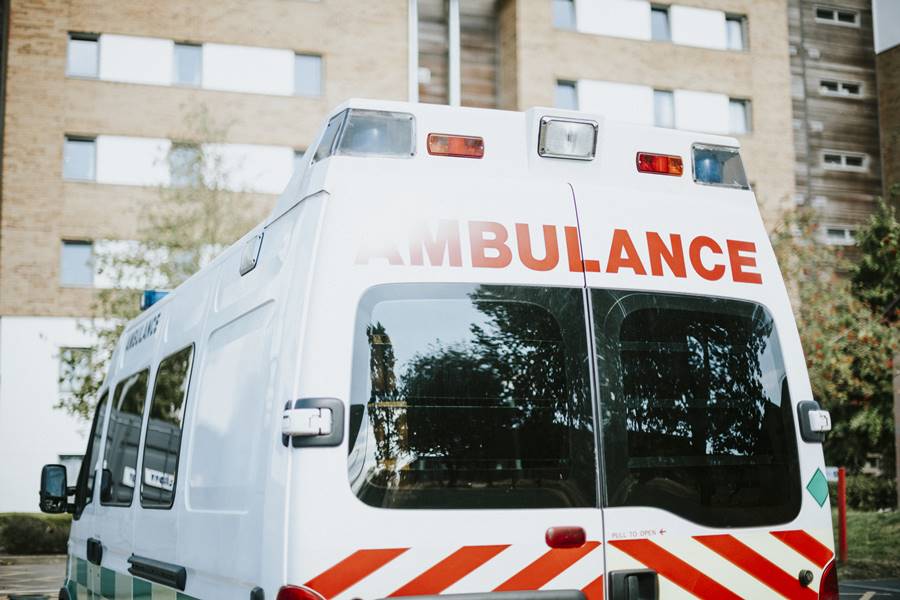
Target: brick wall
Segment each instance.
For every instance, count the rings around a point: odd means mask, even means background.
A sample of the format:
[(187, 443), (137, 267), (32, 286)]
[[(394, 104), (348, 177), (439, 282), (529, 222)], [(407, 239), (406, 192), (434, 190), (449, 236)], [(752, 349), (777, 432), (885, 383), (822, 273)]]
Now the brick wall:
[[(380, 2), (279, 0), (196, 2), (169, 0), (141, 3), (100, 0), (13, 0), (10, 12), (9, 52), (0, 220), (0, 315), (81, 316), (87, 314), (92, 297), (91, 290), (61, 288), (59, 282), (60, 239), (129, 239), (135, 235), (144, 206), (158, 198), (156, 191), (146, 188), (66, 182), (62, 179), (63, 140), (66, 133), (103, 134), (184, 139), (189, 134), (184, 115), (205, 104), (216, 123), (229, 124), (226, 142), (283, 145), (302, 149), (310, 143), (326, 112), (351, 96), (403, 100), (407, 93), (407, 0), (385, 0)], [(66, 78), (67, 32), (78, 31), (158, 37), (198, 43), (213, 42), (290, 49), (323, 55), (324, 86), (321, 98), (280, 97)], [(274, 196), (250, 196), (247, 208), (262, 216), (274, 202)]]

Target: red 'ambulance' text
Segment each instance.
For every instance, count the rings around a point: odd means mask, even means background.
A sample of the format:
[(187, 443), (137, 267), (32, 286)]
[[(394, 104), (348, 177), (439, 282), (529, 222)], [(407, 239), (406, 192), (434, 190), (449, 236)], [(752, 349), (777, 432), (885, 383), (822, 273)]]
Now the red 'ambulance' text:
[[(680, 234), (662, 234), (652, 231), (639, 233), (617, 228), (613, 231), (607, 253), (601, 259), (582, 257), (577, 226), (539, 225), (541, 242), (536, 249), (532, 241), (532, 225), (517, 222), (512, 233), (504, 224), (488, 221), (471, 221), (467, 224), (469, 243), (469, 264), (476, 268), (507, 268), (516, 259), (526, 268), (536, 271), (549, 271), (564, 265), (571, 272), (621, 273), (629, 271), (636, 275), (687, 277), (689, 269), (705, 280), (716, 281), (730, 274), (731, 280), (738, 283), (762, 284), (762, 276), (756, 272), (756, 246), (753, 242), (728, 239), (721, 243), (706, 235), (683, 239)], [(409, 259), (406, 263), (396, 244), (386, 241), (363, 244), (356, 257), (356, 264), (368, 264), (373, 261), (386, 260), (390, 265), (439, 266), (463, 267), (463, 259), (459, 222), (454, 220), (439, 220), (434, 233), (423, 226), (412, 233), (409, 240)]]

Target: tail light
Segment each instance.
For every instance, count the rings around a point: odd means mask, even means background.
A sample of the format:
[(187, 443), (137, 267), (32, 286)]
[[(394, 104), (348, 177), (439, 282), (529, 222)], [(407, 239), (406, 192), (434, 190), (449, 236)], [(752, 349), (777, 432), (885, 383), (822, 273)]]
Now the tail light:
[(427, 137), (427, 147), (429, 154), (434, 155), (455, 157), (474, 158), (481, 159), (484, 155), (484, 141), (482, 137), (430, 133)]
[(552, 527), (548, 529), (545, 534), (545, 540), (548, 546), (552, 548), (577, 548), (583, 546), (586, 541), (586, 534), (584, 528), (577, 526), (563, 526), (561, 527)]
[(666, 155), (643, 152), (637, 153), (637, 168), (639, 172), (646, 173), (653, 173), (666, 175), (679, 176), (683, 175), (683, 161), (680, 156)]
[(308, 588), (297, 586), (288, 585), (280, 588), (276, 600), (324, 600), (322, 596), (316, 592)]
[(820, 580), (819, 596), (819, 600), (839, 600), (839, 590), (837, 570), (836, 565), (836, 561), (832, 560), (825, 569)]

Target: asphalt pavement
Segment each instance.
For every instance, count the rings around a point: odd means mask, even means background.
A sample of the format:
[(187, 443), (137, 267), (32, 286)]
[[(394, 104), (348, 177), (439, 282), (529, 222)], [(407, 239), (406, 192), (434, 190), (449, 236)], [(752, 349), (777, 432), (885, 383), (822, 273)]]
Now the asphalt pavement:
[[(40, 598), (55, 599), (64, 579), (66, 560), (66, 556), (0, 556), (0, 600), (6, 600), (20, 596), (30, 597), (36, 600)], [(847, 581), (840, 584), (840, 600), (900, 600), (900, 579), (857, 581)]]
[(65, 578), (66, 556), (0, 556), (0, 600), (21, 595), (39, 598), (43, 595), (53, 599), (57, 598), (58, 592)]

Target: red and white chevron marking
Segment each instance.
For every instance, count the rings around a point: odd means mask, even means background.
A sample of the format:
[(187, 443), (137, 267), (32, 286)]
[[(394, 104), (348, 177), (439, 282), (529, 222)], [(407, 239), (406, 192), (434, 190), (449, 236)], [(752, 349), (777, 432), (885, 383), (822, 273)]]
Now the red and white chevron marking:
[[(600, 542), (588, 541), (582, 547), (570, 549), (550, 549), (546, 547), (498, 544), (460, 547), (449, 551), (438, 548), (390, 548), (357, 550), (303, 584), (327, 599), (399, 597), (404, 596), (543, 589), (582, 589), (589, 600), (602, 600), (604, 549)], [(724, 534), (609, 541), (606, 550), (606, 563), (609, 570), (650, 568), (659, 574), (661, 599), (696, 598), (715, 600), (771, 598), (815, 600), (822, 572), (833, 556), (829, 531), (818, 537), (800, 529), (737, 536)], [(799, 585), (798, 574), (803, 568), (812, 571), (815, 579), (807, 588)]]

